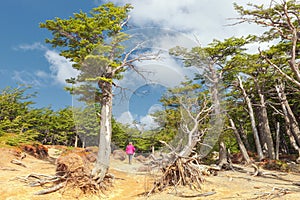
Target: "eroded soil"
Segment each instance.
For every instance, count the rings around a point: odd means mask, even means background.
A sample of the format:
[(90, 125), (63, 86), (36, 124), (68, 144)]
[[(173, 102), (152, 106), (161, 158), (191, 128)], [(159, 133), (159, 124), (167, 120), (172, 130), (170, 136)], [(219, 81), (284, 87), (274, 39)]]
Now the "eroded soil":
[[(295, 200), (300, 199), (300, 186), (292, 184), (300, 181), (300, 174), (293, 173), (285, 174), (278, 172), (269, 172), (279, 176), (255, 177), (250, 175), (254, 168), (244, 167), (248, 173), (241, 172), (225, 171), (219, 172), (217, 176), (210, 176), (205, 178), (205, 181), (200, 192), (192, 191), (187, 187), (171, 188), (163, 193), (153, 194), (148, 197), (144, 195), (152, 188), (153, 181), (160, 172), (138, 172), (139, 167), (143, 165), (135, 160), (131, 166), (125, 161), (111, 159), (110, 173), (114, 174), (116, 178), (114, 182), (114, 187), (101, 196), (89, 195), (84, 194), (80, 191), (75, 189), (63, 189), (57, 192), (39, 196), (33, 194), (43, 189), (40, 187), (31, 187), (16, 178), (23, 177), (32, 173), (51, 175), (55, 174), (55, 166), (54, 161), (61, 151), (53, 148), (49, 148), (49, 154), (52, 160), (39, 160), (29, 155), (21, 161), (27, 167), (24, 167), (11, 163), (11, 160), (16, 158), (12, 149), (8, 149), (0, 148), (0, 200), (25, 200), (64, 199), (69, 200), (78, 199), (83, 200), (87, 199), (91, 200), (98, 199), (121, 200), (142, 200), (146, 199), (153, 200), (164, 200), (201, 199), (278, 199)], [(196, 195), (213, 191), (215, 194), (204, 197), (196, 197)]]

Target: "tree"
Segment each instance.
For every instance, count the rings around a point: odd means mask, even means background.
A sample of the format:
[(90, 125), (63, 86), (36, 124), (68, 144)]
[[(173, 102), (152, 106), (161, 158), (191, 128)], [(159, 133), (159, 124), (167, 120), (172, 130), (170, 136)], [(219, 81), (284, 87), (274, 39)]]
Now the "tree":
[(239, 87), (241, 90), (246, 103), (248, 108), (248, 112), (250, 117), (251, 125), (255, 141), (256, 146), (256, 150), (258, 154), (260, 160), (262, 160), (264, 158), (261, 145), (260, 140), (257, 129), (256, 124), (255, 118), (254, 116), (253, 107), (251, 101), (246, 92), (243, 86), (243, 84), (241, 78), (238, 76)]
[[(298, 1), (294, 0), (288, 1), (284, 0), (279, 2), (272, 0), (268, 6), (260, 5), (248, 4), (248, 8), (234, 4), (235, 8), (240, 15), (237, 23), (252, 23), (266, 28), (265, 32), (257, 37), (257, 41), (262, 42), (267, 42), (274, 45), (265, 50), (260, 50), (260, 58), (276, 71), (278, 75), (278, 79), (284, 78), (286, 83), (289, 82), (298, 87), (300, 87), (300, 72), (299, 68), (300, 64), (299, 60), (300, 22), (300, 5)], [(290, 105), (286, 99), (282, 102), (285, 92), (282, 86), (276, 82), (273, 82), (275, 86), (282, 109), (282, 113), (284, 116), (287, 128), (286, 132), (289, 137), (291, 144), (300, 145), (300, 136), (298, 124), (294, 114), (295, 110), (290, 109)], [(295, 139), (298, 144), (294, 143)]]
[[(87, 83), (93, 91), (95, 95), (93, 100), (100, 103), (101, 108), (100, 115), (100, 130), (99, 149), (96, 164), (91, 173), (94, 179), (103, 180), (109, 166), (109, 160), (111, 152), (111, 139), (112, 129), (111, 125), (112, 111), (112, 97), (113, 99), (112, 89), (114, 84), (113, 80), (121, 78), (121, 73), (130, 68), (134, 69), (134, 62), (154, 58), (148, 55), (132, 57), (132, 55), (139, 45), (125, 53), (124, 47), (121, 43), (129, 38), (128, 35), (122, 32), (123, 26), (128, 22), (128, 16), (131, 6), (127, 5), (118, 7), (111, 3), (107, 3), (93, 9), (89, 15), (83, 12), (77, 13), (68, 19), (63, 19), (57, 18), (53, 20), (48, 20), (44, 23), (39, 24), (41, 28), (46, 28), (52, 32), (53, 39), (46, 39), (46, 42), (52, 44), (53, 47), (62, 47), (61, 55), (74, 62), (73, 67), (79, 70), (80, 74), (75, 81), (79, 83), (79, 89), (83, 87)], [(89, 101), (91, 96), (85, 96), (84, 93), (81, 93), (84, 100)], [(72, 88), (71, 91), (76, 93), (76, 89)], [(80, 90), (79, 92), (85, 92), (87, 91)]]
[[(275, 1), (271, 1), (269, 8), (262, 5), (247, 4), (250, 6), (250, 9), (246, 9), (242, 6), (238, 6), (237, 4), (234, 4), (236, 10), (242, 16), (238, 18), (239, 22), (237, 23), (243, 23), (245, 22), (252, 23), (268, 28), (259, 38), (260, 41), (267, 42), (271, 42), (279, 39), (279, 43), (276, 54), (278, 55), (278, 53), (287, 58), (286, 62), (279, 66), (271, 60), (273, 56), (269, 54), (267, 55), (263, 53), (262, 54), (265, 60), (277, 70), (283, 76), (297, 85), (300, 86), (300, 82), (299, 57), (298, 51), (300, 38), (299, 32), (300, 26), (300, 22), (299, 18), (300, 14), (300, 4), (295, 0), (282, 0), (279, 4)], [(292, 70), (293, 76), (285, 72), (282, 68), (287, 66)]]
[[(212, 114), (210, 115), (211, 119), (212, 128), (207, 132), (212, 137), (205, 137), (212, 141), (202, 141), (206, 144), (215, 144), (219, 138), (220, 135), (223, 131), (223, 124), (224, 112), (223, 108), (222, 101), (223, 96), (222, 91), (224, 91), (224, 85), (222, 85), (224, 72), (229, 69), (225, 68), (230, 58), (240, 53), (244, 50), (244, 45), (248, 43), (252, 40), (252, 37), (242, 38), (236, 38), (232, 37), (222, 41), (215, 40), (206, 47), (202, 47), (200, 46), (192, 48), (189, 52), (186, 48), (177, 47), (170, 50), (171, 54), (178, 57), (184, 61), (186, 67), (194, 66), (201, 70), (203, 74), (199, 73), (196, 77), (196, 79), (200, 79), (205, 86), (209, 89), (210, 99), (213, 105)], [(225, 160), (228, 156), (219, 156), (225, 159), (220, 161), (220, 166), (228, 161)], [(220, 152), (227, 152), (225, 151), (221, 151), (221, 147), (225, 147), (224, 141), (220, 140)], [(210, 147), (207, 151), (204, 146), (203, 148), (205, 152), (212, 150)], [(207, 155), (207, 153), (200, 152), (203, 154)]]
[[(206, 98), (207, 94), (205, 90), (202, 89), (200, 85), (192, 81), (188, 81), (181, 84), (181, 86), (169, 89), (167, 95), (166, 93), (162, 99), (162, 101), (168, 105), (175, 108), (170, 109), (169, 107), (166, 111), (165, 120), (161, 120), (167, 124), (172, 125), (172, 127), (163, 127), (169, 130), (175, 129), (175, 135), (167, 136), (165, 137), (169, 140), (162, 142), (166, 143), (169, 142), (169, 147), (173, 146), (171, 154), (175, 152), (180, 156), (184, 157), (188, 157), (199, 142), (203, 140), (203, 137), (208, 127), (208, 117), (212, 110), (212, 106), (210, 101)], [(156, 115), (156, 121), (160, 121), (160, 116)], [(170, 124), (170, 121), (175, 121), (176, 124)], [(170, 104), (172, 101), (172, 105)]]
[(20, 86), (16, 88), (7, 87), (2, 90), (0, 94), (0, 122), (1, 120), (0, 129), (0, 135), (6, 132), (15, 133), (23, 133), (24, 130), (25, 132), (25, 128), (27, 128), (23, 122), (25, 117), (29, 110), (29, 106), (33, 104), (33, 102), (28, 100), (30, 98), (34, 96), (36, 94), (26, 94), (27, 90), (31, 87), (25, 87), (21, 85), (22, 86)]
[(286, 132), (290, 140), (290, 142), (292, 146), (298, 153), (297, 163), (299, 163), (300, 161), (300, 144), (297, 137), (296, 136), (300, 134), (296, 134), (300, 132), (298, 123), (288, 103), (286, 95), (284, 91), (284, 87), (282, 83), (278, 83), (280, 84), (275, 85), (276, 91), (277, 92), (281, 107), (282, 107), (282, 114), (285, 120)]

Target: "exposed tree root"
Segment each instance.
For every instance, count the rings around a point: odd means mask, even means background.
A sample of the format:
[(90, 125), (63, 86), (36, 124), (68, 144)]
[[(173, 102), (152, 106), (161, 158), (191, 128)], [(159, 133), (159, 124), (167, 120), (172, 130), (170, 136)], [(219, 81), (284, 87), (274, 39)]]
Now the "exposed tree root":
[(201, 185), (204, 181), (204, 176), (207, 175), (215, 174), (218, 169), (214, 168), (204, 165), (199, 164), (198, 158), (192, 158), (194, 157), (187, 158), (181, 157), (177, 157), (174, 162), (162, 168), (162, 175), (159, 179), (155, 181), (152, 189), (148, 193), (148, 197), (152, 193), (156, 191), (162, 191), (168, 187), (172, 186), (176, 189), (177, 186), (188, 186), (194, 190), (201, 190)]
[(51, 193), (57, 191), (62, 188), (64, 187), (66, 182), (62, 182), (58, 184), (53, 186), (53, 187), (48, 188), (35, 193), (33, 194), (38, 195), (42, 195)]
[(100, 192), (105, 194), (105, 190), (112, 186), (112, 182), (114, 178), (114, 176), (110, 174), (106, 174), (103, 180), (100, 180), (99, 178), (91, 176), (91, 171), (92, 163), (89, 162), (82, 157), (73, 153), (60, 157), (57, 161), (56, 174), (54, 175), (35, 174), (35, 173), (30, 174), (24, 177), (16, 177), (20, 180), (28, 184), (29, 186), (34, 187), (40, 186), (44, 188), (44, 189), (35, 193), (37, 195), (41, 195), (50, 193), (55, 192), (63, 188), (67, 189), (72, 187), (72, 189), (76, 188), (80, 189), (84, 193), (88, 193), (99, 194)]

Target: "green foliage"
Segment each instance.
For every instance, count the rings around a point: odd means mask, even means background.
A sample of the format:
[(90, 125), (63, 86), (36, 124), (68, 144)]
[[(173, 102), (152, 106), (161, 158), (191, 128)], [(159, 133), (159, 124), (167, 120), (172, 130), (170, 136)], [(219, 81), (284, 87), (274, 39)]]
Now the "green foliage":
[(117, 7), (112, 3), (108, 3), (95, 8), (88, 14), (81, 11), (68, 19), (61, 19), (57, 17), (53, 20), (48, 20), (44, 23), (39, 24), (41, 28), (46, 28), (52, 32), (53, 38), (51, 39), (47, 39), (46, 42), (51, 44), (55, 47), (68, 47), (62, 50), (61, 55), (69, 59), (74, 63), (74, 67), (78, 69), (81, 67), (81, 64), (84, 60), (94, 49), (100, 45), (102, 45), (106, 38), (111, 36), (119, 32), (123, 28), (119, 25), (126, 19), (128, 13), (131, 8), (130, 4), (122, 7)]
[(34, 95), (29, 95), (25, 94), (26, 90), (30, 88), (21, 86), (17, 88), (12, 88), (8, 87), (2, 90), (0, 94), (0, 109), (1, 107), (0, 114), (0, 135), (6, 132), (17, 132), (21, 131), (22, 126), (22, 122), (27, 114), (29, 109), (28, 110), (29, 105), (33, 104), (33, 102), (32, 101), (28, 101), (29, 98), (33, 96)]
[(125, 126), (118, 122), (113, 118), (112, 119), (112, 143), (117, 146), (123, 148), (127, 145), (129, 141), (128, 140), (128, 132), (127, 134)]
[(30, 88), (21, 86), (17, 88), (6, 88), (1, 91), (0, 96), (0, 134), (1, 140), (6, 140), (7, 144), (12, 145), (16, 145), (33, 141), (39, 141), (45, 144), (58, 144), (71, 145), (75, 135), (74, 121), (73, 120), (72, 111), (69, 107), (56, 112), (48, 108), (39, 109), (30, 107), (34, 102), (30, 101), (29, 98), (33, 97), (33, 94), (27, 94), (28, 89)]
[(6, 133), (5, 133), (1, 136), (0, 137), (0, 145), (3, 146), (8, 146), (6, 145), (13, 146), (19, 146), (21, 144), (30, 144), (35, 141), (31, 139), (30, 136), (23, 134)]
[(282, 1), (279, 3), (272, 1), (272, 3), (264, 5), (257, 5), (249, 3), (247, 8), (240, 6), (236, 3), (234, 3), (234, 7), (241, 17), (240, 20), (242, 22), (248, 22), (256, 24), (256, 25), (269, 28), (263, 35), (259, 37), (260, 41), (270, 41), (278, 39), (284, 40), (286, 39), (290, 40), (293, 34), (293, 30), (292, 26), (299, 27), (300, 23), (299, 21), (300, 9), (300, 4), (295, 0), (290, 0), (288, 1)]
[(46, 39), (46, 42), (52, 44), (53, 47), (59, 47), (61, 51), (60, 55), (61, 55), (73, 62), (73, 68), (80, 70), (80, 74), (78, 77), (67, 79), (67, 82), (72, 83), (72, 87), (68, 87), (65, 89), (69, 91), (73, 94), (79, 95), (78, 100), (86, 102), (90, 104), (94, 102), (100, 102), (104, 99), (102, 93), (105, 92), (111, 93), (111, 89), (109, 89), (112, 85), (113, 79), (118, 79), (122, 77), (120, 73), (125, 70), (125, 66), (123, 62), (122, 54), (124, 54), (124, 48), (121, 42), (126, 40), (129, 38), (127, 34), (121, 32), (128, 13), (132, 7), (128, 4), (120, 7), (116, 6), (112, 3), (107, 3), (93, 9), (90, 13), (79, 12), (67, 19), (61, 19), (57, 17), (53, 20), (48, 20), (44, 23), (39, 24), (41, 28), (45, 28), (52, 32), (53, 39)]

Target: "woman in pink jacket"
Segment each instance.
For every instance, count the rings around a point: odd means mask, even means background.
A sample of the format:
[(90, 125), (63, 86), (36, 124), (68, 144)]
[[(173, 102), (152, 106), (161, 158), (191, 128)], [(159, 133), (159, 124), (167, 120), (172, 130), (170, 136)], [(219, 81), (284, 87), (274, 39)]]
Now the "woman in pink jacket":
[(132, 143), (133, 142), (129, 142), (129, 143), (126, 148), (126, 154), (128, 155), (129, 163), (130, 165), (132, 160), (132, 159), (135, 152), (135, 148)]

